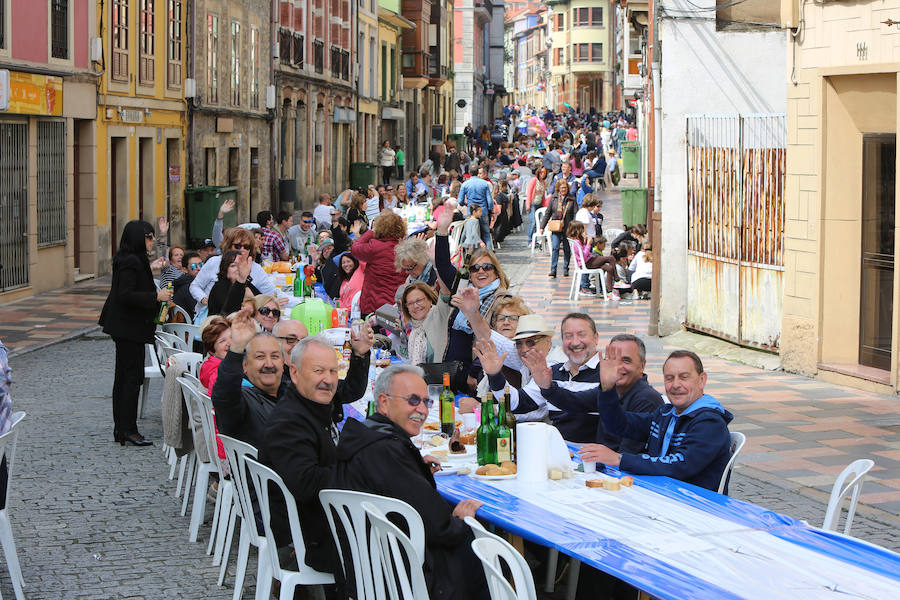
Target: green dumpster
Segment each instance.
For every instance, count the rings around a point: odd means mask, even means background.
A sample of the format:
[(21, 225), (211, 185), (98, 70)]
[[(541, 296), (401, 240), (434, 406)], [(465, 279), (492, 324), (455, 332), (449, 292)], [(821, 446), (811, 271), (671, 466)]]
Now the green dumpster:
[(363, 162), (350, 163), (350, 189), (366, 188), (369, 184), (374, 185), (376, 181), (377, 165), (373, 163)]
[[(207, 238), (211, 238), (213, 225), (221, 205), (227, 199), (236, 200), (237, 186), (201, 186), (185, 188), (185, 201), (187, 232), (187, 236), (191, 244), (195, 245)], [(237, 211), (233, 210), (225, 215), (223, 222), (224, 228), (232, 227), (237, 225)]]
[(636, 187), (634, 188), (621, 188), (622, 212), (623, 223), (628, 226), (647, 223), (647, 214), (648, 188)]
[(623, 178), (625, 174), (632, 173), (639, 175), (640, 171), (640, 143), (637, 141), (623, 141), (620, 145), (620, 150), (623, 162), (622, 165), (622, 170)]

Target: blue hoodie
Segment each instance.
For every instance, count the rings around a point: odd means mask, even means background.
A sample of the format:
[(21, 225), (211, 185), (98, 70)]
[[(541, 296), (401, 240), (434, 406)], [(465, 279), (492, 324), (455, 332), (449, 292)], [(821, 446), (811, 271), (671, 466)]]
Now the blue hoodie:
[(601, 393), (598, 404), (600, 416), (607, 431), (631, 440), (646, 440), (645, 454), (622, 454), (619, 469), (635, 474), (669, 476), (713, 491), (717, 490), (723, 472), (730, 458), (730, 437), (727, 425), (733, 419), (733, 415), (722, 407), (716, 399), (707, 394), (700, 397), (679, 415), (675, 414), (674, 406), (667, 404), (650, 413), (625, 412), (615, 399)]

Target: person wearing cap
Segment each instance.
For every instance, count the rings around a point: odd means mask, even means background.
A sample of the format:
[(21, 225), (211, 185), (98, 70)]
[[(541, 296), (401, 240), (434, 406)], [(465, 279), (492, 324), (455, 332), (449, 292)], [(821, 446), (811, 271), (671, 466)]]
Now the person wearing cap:
[(197, 249), (197, 253), (202, 261), (200, 262), (205, 262), (209, 257), (215, 255), (217, 250), (216, 246), (211, 238), (205, 238), (202, 243)]
[(541, 421), (548, 416), (547, 404), (543, 400), (540, 389), (532, 379), (530, 372), (524, 365), (525, 358), (538, 355), (546, 356), (552, 348), (553, 330), (547, 324), (543, 316), (535, 314), (526, 314), (519, 316), (515, 334), (512, 339), (514, 343), (516, 352), (523, 364), (520, 370), (521, 380), (520, 385), (514, 385), (502, 372), (507, 353), (499, 354), (495, 342), (487, 338), (479, 339), (475, 344), (474, 350), (488, 379), (489, 386), (496, 398), (502, 400), (506, 385), (510, 387), (511, 407), (515, 414), (519, 405), (537, 408), (523, 415), (516, 414), (517, 420)]

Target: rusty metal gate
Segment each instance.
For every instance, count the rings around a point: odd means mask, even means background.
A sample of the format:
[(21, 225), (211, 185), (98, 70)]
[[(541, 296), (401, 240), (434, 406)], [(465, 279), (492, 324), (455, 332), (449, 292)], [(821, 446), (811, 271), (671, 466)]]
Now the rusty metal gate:
[(0, 121), (0, 292), (27, 285), (29, 280), (28, 240), (26, 236), (28, 228), (27, 177), (28, 125), (24, 122)]
[(688, 244), (687, 276), (688, 283), (686, 327), (745, 345), (771, 350), (778, 350), (781, 328), (784, 258), (784, 193), (786, 138), (786, 123), (784, 114), (765, 115), (688, 115), (686, 121), (687, 160)]

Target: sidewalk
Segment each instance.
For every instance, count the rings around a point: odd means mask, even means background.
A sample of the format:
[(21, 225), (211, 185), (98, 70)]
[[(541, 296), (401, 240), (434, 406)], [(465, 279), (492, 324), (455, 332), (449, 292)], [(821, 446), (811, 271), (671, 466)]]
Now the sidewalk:
[(6, 304), (0, 304), (0, 339), (10, 350), (10, 355), (14, 356), (82, 335), (97, 328), (97, 320), (109, 290), (110, 278), (104, 277), (79, 283), (71, 287), (45, 292), (33, 297)]

